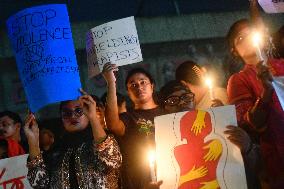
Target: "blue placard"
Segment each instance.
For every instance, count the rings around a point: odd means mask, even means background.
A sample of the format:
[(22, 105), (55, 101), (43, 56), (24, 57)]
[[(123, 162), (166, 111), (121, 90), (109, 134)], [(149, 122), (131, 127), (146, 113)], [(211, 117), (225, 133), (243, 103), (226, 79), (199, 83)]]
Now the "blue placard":
[(31, 111), (36, 112), (45, 105), (61, 101), (76, 99), (80, 94), (78, 90), (81, 86), (78, 68), (69, 19), (66, 5), (62, 4), (52, 4), (48, 5), (40, 6), (25, 9), (10, 17), (7, 21), (8, 34), (16, 59), (18, 69), (25, 91)]

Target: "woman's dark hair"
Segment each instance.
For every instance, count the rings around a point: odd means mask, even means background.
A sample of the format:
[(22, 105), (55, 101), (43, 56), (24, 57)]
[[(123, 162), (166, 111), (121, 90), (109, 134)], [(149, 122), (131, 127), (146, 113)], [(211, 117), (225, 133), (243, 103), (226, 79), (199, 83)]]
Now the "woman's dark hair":
[(235, 38), (244, 27), (249, 27), (250, 25), (250, 23), (248, 19), (241, 19), (239, 20), (234, 23), (233, 24), (230, 28), (228, 32), (226, 37), (227, 43), (230, 49), (234, 48), (234, 40)]
[(273, 42), (276, 48), (276, 50), (278, 54), (281, 58), (284, 58), (284, 46), (283, 42), (284, 38), (284, 26), (282, 26), (273, 36)]
[(104, 103), (103, 102), (99, 97), (95, 95), (91, 95), (91, 96), (96, 103), (96, 106), (100, 107), (104, 107)]
[(188, 60), (179, 65), (177, 69), (176, 70), (175, 74), (176, 80), (181, 81), (183, 81), (182, 80), (194, 85), (201, 85), (202, 83), (201, 74), (201, 70), (200, 66), (196, 63), (190, 60)]
[(22, 126), (22, 121), (20, 117), (17, 113), (9, 111), (2, 111), (4, 112), (0, 112), (0, 118), (6, 116), (7, 116), (11, 119), (16, 123), (20, 123)]
[(127, 84), (130, 78), (131, 77), (136, 74), (139, 73), (143, 74), (149, 79), (151, 84), (155, 84), (155, 82), (153, 78), (150, 73), (149, 73), (145, 70), (142, 68), (135, 68), (131, 70), (130, 70), (127, 75), (125, 82), (126, 87), (127, 85)]
[(168, 82), (161, 88), (159, 94), (158, 92), (159, 106), (160, 104), (163, 108), (164, 107), (164, 103), (167, 98), (168, 97), (173, 93), (176, 91), (180, 91), (182, 90), (186, 91), (191, 92), (190, 90), (179, 81), (175, 80), (172, 80)]

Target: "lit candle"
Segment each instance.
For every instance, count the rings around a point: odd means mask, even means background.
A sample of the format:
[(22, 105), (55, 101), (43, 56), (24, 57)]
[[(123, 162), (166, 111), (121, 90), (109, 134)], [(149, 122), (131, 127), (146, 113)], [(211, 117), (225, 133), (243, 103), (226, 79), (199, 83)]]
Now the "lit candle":
[(258, 59), (260, 62), (264, 60), (262, 55), (260, 47), (261, 41), (261, 34), (257, 32), (256, 31), (253, 35), (253, 45), (255, 46), (256, 50), (256, 54), (258, 58)]
[(213, 91), (213, 82), (211, 78), (207, 77), (205, 80), (206, 85), (208, 86), (210, 95), (210, 99), (213, 100), (215, 99)]
[(155, 152), (151, 150), (151, 152), (150, 150), (148, 156), (150, 169), (151, 179), (152, 182), (156, 182), (155, 166)]

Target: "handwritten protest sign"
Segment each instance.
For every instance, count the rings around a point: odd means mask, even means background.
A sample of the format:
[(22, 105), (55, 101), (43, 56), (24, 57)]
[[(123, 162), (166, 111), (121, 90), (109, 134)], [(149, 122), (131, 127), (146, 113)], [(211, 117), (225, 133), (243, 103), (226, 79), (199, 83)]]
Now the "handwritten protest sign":
[(26, 166), (28, 154), (25, 155), (23, 155), (5, 159), (1, 160), (0, 161), (0, 188), (4, 188), (23, 189), (32, 189), (27, 179), (27, 175), (28, 171)]
[(264, 10), (265, 12), (270, 13), (283, 13), (284, 11), (284, 0), (258, 0), (259, 3)]
[(79, 73), (73, 42), (67, 9), (66, 5), (62, 4), (52, 4), (48, 5), (40, 6), (25, 9), (10, 17), (7, 21), (8, 34), (16, 59), (18, 69), (25, 91), (31, 111), (35, 112), (47, 104), (53, 103), (65, 100), (69, 100), (77, 98), (80, 95), (78, 90), (81, 86), (80, 82)]
[(110, 22), (104, 24), (91, 29), (91, 31), (87, 33), (86, 47), (87, 55), (87, 59), (89, 70), (89, 77), (92, 77), (99, 73), (102, 70), (105, 63), (110, 62), (114, 63), (119, 66), (130, 64), (142, 61), (142, 56), (135, 23), (134, 17), (128, 17), (126, 18)]
[(155, 118), (156, 159), (157, 165), (157, 180), (164, 180), (161, 189), (185, 189), (190, 188), (194, 189), (205, 188), (216, 188), (247, 189), (245, 171), (241, 154), (239, 149), (229, 141), (223, 133), (227, 125), (237, 125), (235, 106), (224, 106), (206, 110), (208, 111), (199, 110), (188, 112), (182, 112), (160, 116)]

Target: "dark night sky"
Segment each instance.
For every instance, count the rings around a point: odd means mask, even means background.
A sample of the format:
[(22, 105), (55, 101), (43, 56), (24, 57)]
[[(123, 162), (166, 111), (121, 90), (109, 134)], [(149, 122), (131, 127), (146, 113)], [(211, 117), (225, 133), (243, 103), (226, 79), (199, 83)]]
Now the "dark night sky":
[(223, 12), (239, 10), (248, 10), (248, 0), (56, 0), (0, 0), (0, 20), (2, 25), (10, 15), (12, 15), (18, 11), (31, 6), (53, 3), (66, 3), (68, 6), (70, 18), (73, 22), (96, 20), (111, 20), (121, 18), (128, 16), (144, 17), (165, 16), (176, 15), (178, 9), (181, 14), (185, 14), (209, 12)]

